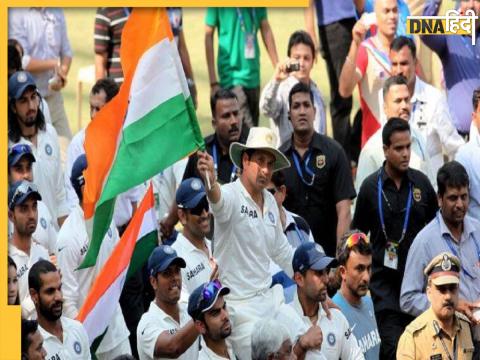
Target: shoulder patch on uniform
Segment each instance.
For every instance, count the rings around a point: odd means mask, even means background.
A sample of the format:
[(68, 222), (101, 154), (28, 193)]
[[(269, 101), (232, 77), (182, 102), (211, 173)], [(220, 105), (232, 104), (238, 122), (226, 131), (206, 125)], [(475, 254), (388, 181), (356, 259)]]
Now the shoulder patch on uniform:
[(406, 327), (405, 331), (411, 334), (412, 334), (426, 327), (428, 321), (418, 318), (412, 322)]

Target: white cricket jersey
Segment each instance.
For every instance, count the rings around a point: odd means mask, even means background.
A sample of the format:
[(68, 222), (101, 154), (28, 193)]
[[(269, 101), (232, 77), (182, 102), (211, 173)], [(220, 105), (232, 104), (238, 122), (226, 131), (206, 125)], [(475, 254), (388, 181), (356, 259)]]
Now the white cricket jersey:
[(35, 307), (29, 293), (28, 278), (29, 269), (38, 261), (42, 259), (49, 260), (48, 251), (42, 246), (32, 241), (29, 255), (19, 249), (10, 242), (8, 245), (8, 253), (15, 263), (17, 267), (17, 273), (20, 304), (21, 304), (22, 316), (27, 319), (36, 319), (36, 312)]
[[(58, 234), (57, 249), (57, 260), (62, 276), (62, 287), (64, 300), (63, 309), (63, 314), (70, 318), (75, 318), (84, 302), (96, 277), (100, 272), (104, 264), (109, 257), (119, 240), (118, 232), (115, 226), (112, 222), (102, 242), (98, 256), (96, 266), (80, 270), (76, 270), (84, 260), (89, 244), (89, 239), (84, 218), (84, 213), (79, 204), (68, 216)], [(127, 339), (129, 335), (119, 303), (117, 303), (114, 316), (109, 326), (106, 334), (97, 351), (103, 353), (113, 349)]]
[[(306, 353), (305, 360), (360, 360), (365, 359), (362, 351), (358, 345), (357, 341), (350, 328), (347, 320), (343, 314), (338, 309), (330, 308), (331, 316), (331, 320), (328, 319), (321, 305), (319, 308), (317, 325), (319, 325), (323, 334), (323, 340), (320, 350), (311, 350)], [(305, 334), (312, 325), (309, 317), (303, 315), (303, 310), (296, 293), (292, 302), (287, 305), (282, 305), (279, 309), (275, 316), (289, 331), (293, 343), (302, 335)]]
[(178, 256), (184, 259), (186, 263), (186, 268), (181, 269), (182, 281), (182, 293), (180, 301), (188, 303), (188, 297), (197, 287), (209, 281), (212, 270), (209, 259), (212, 255), (211, 252), (211, 244), (209, 240), (205, 239), (205, 242), (209, 253), (208, 257), (205, 252), (195, 247), (183, 234), (179, 233), (176, 240), (171, 246), (176, 250)]
[[(28, 144), (31, 148), (36, 161), (32, 164), (33, 176), (34, 181), (38, 188), (43, 200), (47, 206), (51, 214), (55, 220), (59, 217), (68, 215), (69, 211), (68, 205), (66, 199), (63, 173), (61, 163), (60, 149), (58, 137), (54, 127), (50, 124), (46, 124), (46, 130), (38, 130), (37, 139), (37, 147), (33, 143), (22, 137), (18, 143)], [(9, 148), (15, 144), (9, 141)]]
[(210, 349), (207, 346), (202, 336), (201, 339), (201, 349), (199, 353), (198, 360), (236, 360), (236, 358), (230, 345), (227, 340), (227, 350), (229, 357), (230, 358), (226, 358), (218, 355)]
[[(173, 336), (179, 329), (184, 327), (191, 319), (187, 312), (187, 305), (182, 303), (178, 304), (180, 308), (180, 323), (179, 323), (157, 306), (154, 299), (151, 303), (148, 311), (142, 315), (141, 319), (137, 327), (137, 347), (140, 360), (147, 360), (151, 359), (162, 360), (166, 358), (155, 358), (154, 353), (156, 341), (160, 334), (166, 331)], [(177, 359), (182, 360), (197, 360), (198, 358), (199, 346), (198, 339), (193, 342), (193, 344)]]
[(63, 342), (54, 335), (48, 332), (39, 325), (38, 328), (44, 340), (43, 346), (47, 353), (46, 359), (70, 360), (91, 359), (88, 335), (87, 334), (85, 329), (79, 321), (62, 316), (60, 319), (63, 331)]
[[(38, 218), (37, 223), (36, 229), (32, 236), (35, 242), (41, 245), (46, 249), (47, 249), (49, 254), (54, 254), (56, 249), (57, 236), (57, 232), (54, 223), (57, 219), (53, 219), (47, 207), (43, 201), (37, 201)], [(9, 219), (8, 226), (8, 235), (10, 239), (14, 231), (13, 224)]]
[(265, 190), (263, 191), (264, 203), (263, 209), (259, 208), (238, 178), (235, 182), (227, 184), (221, 186), (221, 197), (218, 203), (210, 205), (214, 218), (214, 238), (215, 243), (214, 254), (220, 270), (220, 279), (224, 285), (230, 287), (231, 293), (227, 296), (231, 299), (249, 298), (269, 288), (271, 284), (270, 261), (274, 260), (289, 276), (293, 274), (292, 265), (293, 250), (283, 232), (278, 207), (272, 194)]

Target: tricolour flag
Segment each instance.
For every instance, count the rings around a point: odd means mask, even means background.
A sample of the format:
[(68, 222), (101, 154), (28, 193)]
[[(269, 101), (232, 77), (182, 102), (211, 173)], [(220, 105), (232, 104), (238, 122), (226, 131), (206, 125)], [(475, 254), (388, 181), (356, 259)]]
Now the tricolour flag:
[(85, 147), (88, 165), (85, 174), (85, 184), (83, 206), (88, 226), (92, 228), (91, 243), (81, 268), (95, 265), (102, 240), (110, 224), (117, 195), (145, 181), (180, 159), (204, 146), (203, 140), (195, 113), (194, 107), (165, 9), (151, 8), (138, 8), (133, 10), (123, 30), (120, 54), (125, 79), (118, 94), (104, 107), (86, 129)]
[(96, 338), (102, 336), (108, 327), (120, 298), (124, 283), (129, 274), (133, 273), (143, 265), (157, 244), (157, 228), (154, 204), (153, 188), (151, 184), (129, 225), (99, 274), (95, 280), (77, 318), (85, 327), (91, 345)]

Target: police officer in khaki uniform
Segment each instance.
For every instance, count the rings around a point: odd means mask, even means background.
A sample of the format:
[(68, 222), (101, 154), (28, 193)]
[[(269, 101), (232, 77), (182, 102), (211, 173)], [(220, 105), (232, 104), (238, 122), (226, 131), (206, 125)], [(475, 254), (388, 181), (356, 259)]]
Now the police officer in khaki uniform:
[(428, 278), (426, 293), (431, 304), (430, 308), (409, 324), (400, 338), (397, 351), (397, 359), (445, 360), (457, 360), (472, 359), (474, 350), (469, 320), (460, 313), (455, 311), (458, 302), (460, 262), (458, 258), (445, 252), (436, 256), (425, 269), (424, 273)]

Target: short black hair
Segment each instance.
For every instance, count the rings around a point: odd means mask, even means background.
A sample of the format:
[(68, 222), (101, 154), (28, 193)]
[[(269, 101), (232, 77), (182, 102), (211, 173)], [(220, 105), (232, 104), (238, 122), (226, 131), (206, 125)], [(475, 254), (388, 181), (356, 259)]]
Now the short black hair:
[(298, 82), (298, 83), (294, 85), (290, 91), (288, 98), (289, 109), (290, 107), (291, 109), (293, 95), (297, 94), (298, 93), (307, 93), (309, 94), (312, 105), (313, 107), (314, 105), (314, 101), (313, 92), (312, 92), (310, 87), (302, 82)]
[(403, 47), (407, 46), (409, 48), (412, 55), (413, 59), (416, 59), (416, 47), (415, 42), (411, 38), (404, 36), (397, 36), (393, 41), (390, 46), (390, 50), (396, 52), (400, 51)]
[(478, 105), (480, 102), (480, 87), (473, 91), (472, 101), (473, 107), (473, 108), (474, 113), (477, 109)]
[(31, 335), (33, 335), (38, 329), (38, 322), (35, 320), (27, 320), (22, 318), (21, 323), (21, 358), (27, 360), (28, 358), (28, 350), (31, 344)]
[(276, 189), (277, 188), (281, 186), (285, 185), (286, 178), (284, 172), (282, 171), (277, 171), (272, 174), (271, 182), (275, 185)]
[(119, 91), (119, 87), (118, 85), (113, 79), (109, 78), (104, 78), (96, 81), (94, 85), (91, 90), (91, 94), (98, 94), (102, 90), (105, 92), (106, 96), (106, 102), (108, 102), (115, 96), (116, 96)]
[(29, 288), (33, 289), (37, 292), (40, 292), (40, 287), (41, 289), (42, 283), (40, 277), (43, 273), (44, 274), (51, 272), (56, 272), (58, 271), (54, 264), (47, 260), (42, 259), (38, 261), (30, 268), (28, 276), (28, 282)]
[(387, 79), (384, 84), (382, 89), (383, 99), (385, 99), (391, 87), (395, 85), (404, 85), (408, 87), (408, 83), (406, 78), (404, 76), (400, 75), (395, 75), (397, 76), (392, 76)]
[(310, 47), (312, 54), (313, 59), (315, 59), (315, 55), (316, 53), (315, 49), (315, 45), (310, 35), (305, 31), (301, 30), (298, 30), (291, 34), (289, 40), (287, 54), (288, 57), (292, 56), (291, 55), (291, 48), (299, 44), (303, 44), (309, 47)]
[(237, 97), (234, 92), (228, 89), (220, 88), (211, 96), (210, 101), (211, 112), (213, 117), (215, 117), (216, 105), (217, 101), (220, 100), (233, 99), (237, 100)]
[(345, 244), (350, 236), (357, 233), (363, 233), (359, 230), (355, 229), (347, 232), (342, 236), (340, 243), (340, 247), (337, 249), (338, 255), (337, 259), (339, 264), (345, 266), (349, 258), (351, 252), (353, 251), (362, 255), (372, 255), (372, 249), (370, 244), (364, 241), (360, 241), (356, 244), (350, 248), (345, 246)]
[(391, 144), (391, 136), (396, 132), (401, 132), (406, 131), (410, 132), (410, 127), (407, 121), (397, 117), (395, 117), (388, 119), (388, 120), (384, 126), (382, 132), (382, 139), (383, 145), (388, 146), (392, 145)]
[(21, 44), (15, 39), (11, 38), (13, 39), (8, 39), (8, 74), (10, 75), (18, 71), (22, 70), (22, 55), (18, 50), (17, 46), (21, 47), (22, 48)]
[(461, 187), (469, 187), (469, 179), (467, 171), (463, 165), (456, 161), (451, 161), (446, 163), (438, 170), (437, 177), (438, 194), (442, 197), (448, 187), (460, 188)]

